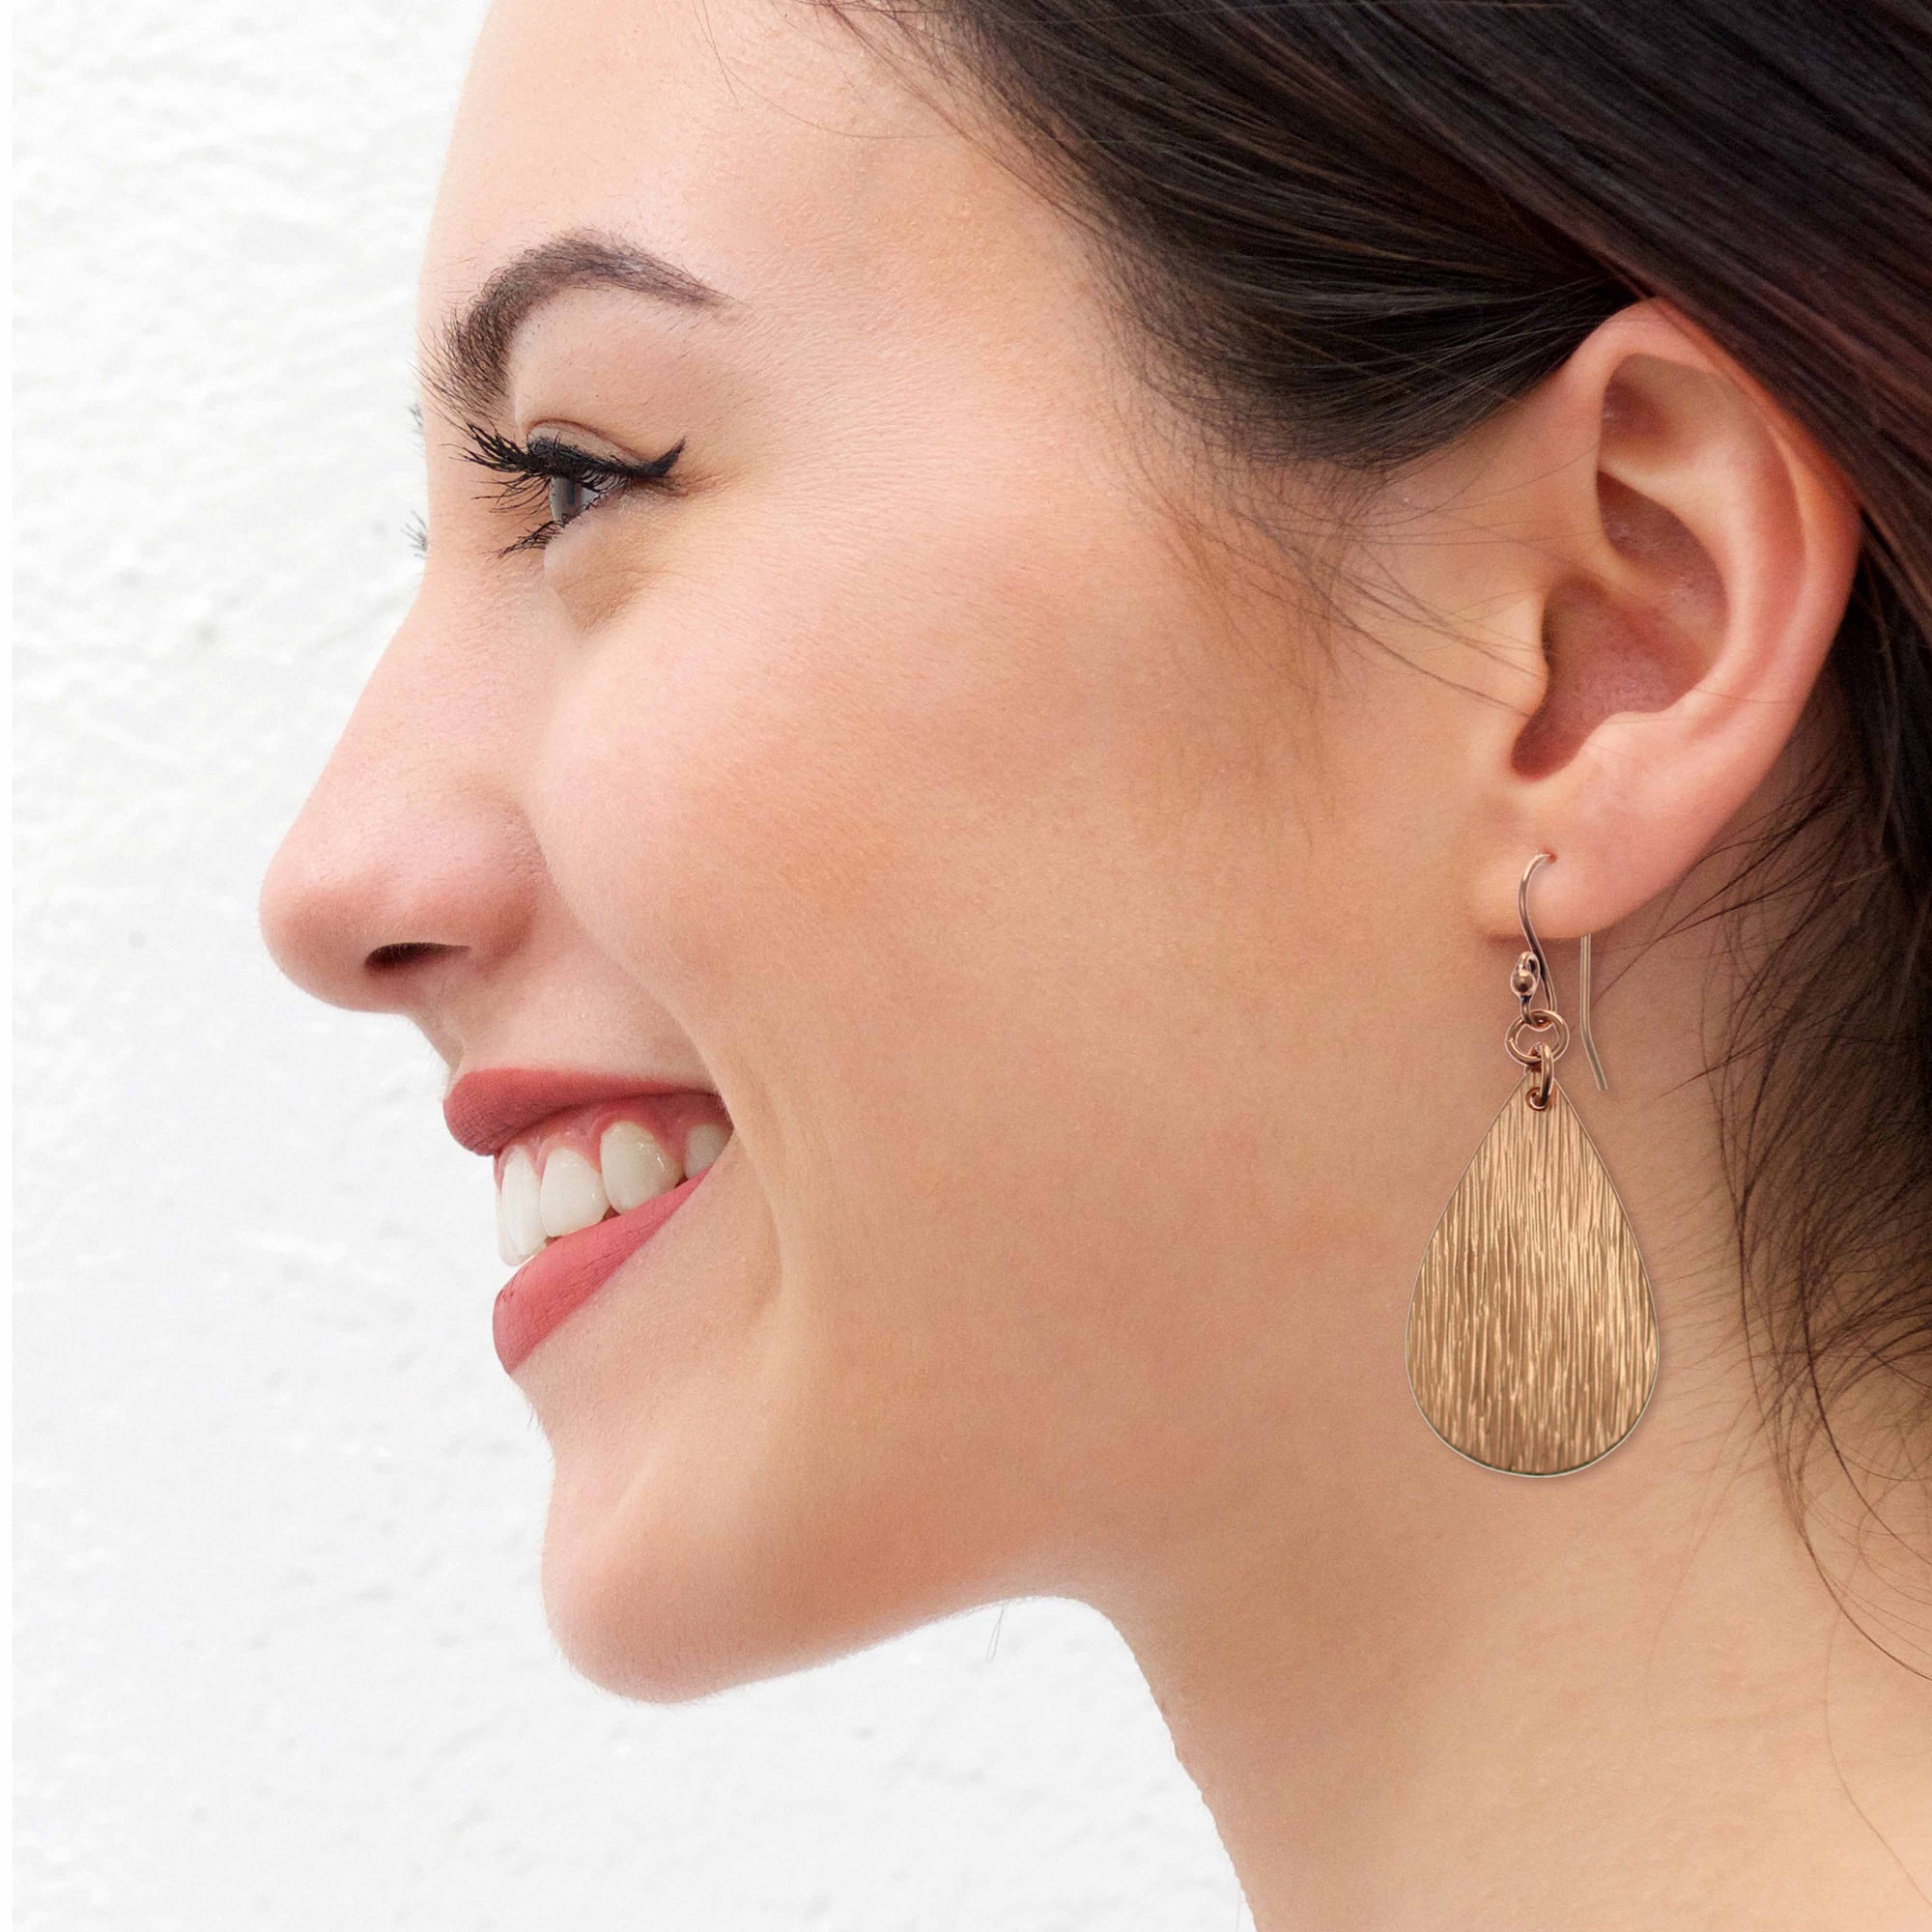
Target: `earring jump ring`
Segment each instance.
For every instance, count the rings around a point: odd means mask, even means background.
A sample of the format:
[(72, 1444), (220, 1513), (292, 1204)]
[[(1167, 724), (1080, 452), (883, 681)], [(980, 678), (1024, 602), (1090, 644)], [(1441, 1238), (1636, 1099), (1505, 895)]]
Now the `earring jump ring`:
[[(1506, 1031), (1504, 1044), (1511, 1057), (1526, 1067), (1538, 1065), (1542, 1055), (1548, 1052), (1552, 1062), (1561, 1057), (1570, 1044), (1570, 1029), (1561, 1015), (1548, 1009), (1537, 1009), (1513, 1020)], [(1545, 1034), (1554, 1029), (1556, 1040), (1539, 1039), (1527, 1050), (1518, 1043), (1520, 1033)]]

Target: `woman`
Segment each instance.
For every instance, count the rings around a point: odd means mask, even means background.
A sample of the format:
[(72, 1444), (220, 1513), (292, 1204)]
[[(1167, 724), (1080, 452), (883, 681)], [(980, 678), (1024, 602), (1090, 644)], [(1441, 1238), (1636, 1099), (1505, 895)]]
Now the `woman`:
[(327, 1001), (408, 1013), (448, 1061), (450, 1129), (495, 1162), (505, 1262), (496, 1339), (555, 1456), (543, 1580), (552, 1628), (588, 1677), (666, 1701), (805, 1665), (967, 1605), (1027, 1592), (1084, 1599), (1130, 1641), (1265, 1927), (1907, 1926), (1931, 1922), (1924, 1369), (1932, 1317), (1932, 23), (1919, 4), (1117, 9), (1055, 0), (960, 0), (935, 14), (731, 0), (571, 9), (498, 0), (473, 55), (419, 290), (429, 503), (423, 585), (264, 886), (264, 930), (285, 970)]

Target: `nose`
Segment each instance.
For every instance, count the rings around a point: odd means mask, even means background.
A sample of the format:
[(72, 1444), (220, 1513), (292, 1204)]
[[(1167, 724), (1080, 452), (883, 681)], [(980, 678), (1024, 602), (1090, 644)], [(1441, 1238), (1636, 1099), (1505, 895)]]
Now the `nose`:
[(481, 674), (466, 679), (460, 660), (439, 653), (412, 613), (386, 649), (304, 805), (281, 842), (262, 882), (258, 912), (263, 936), (280, 970), (302, 988), (336, 1007), (408, 1013), (444, 1052), (455, 993), (513, 952), (528, 927), (540, 862), (515, 798), (500, 678)]

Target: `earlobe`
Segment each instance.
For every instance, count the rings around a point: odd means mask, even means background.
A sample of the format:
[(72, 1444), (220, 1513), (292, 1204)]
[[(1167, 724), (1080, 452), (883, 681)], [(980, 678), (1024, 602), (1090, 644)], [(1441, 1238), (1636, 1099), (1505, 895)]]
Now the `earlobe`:
[(1549, 448), (1591, 449), (1594, 459), (1543, 469), (1544, 501), (1520, 506), (1540, 524), (1542, 695), (1492, 766), (1497, 844), (1482, 853), (1476, 897), (1485, 929), (1510, 930), (1523, 854), (1544, 845), (1561, 855), (1543, 883), (1542, 908), (1552, 937), (1601, 930), (1668, 888), (1690, 868), (1764, 781), (1798, 726), (1840, 623), (1856, 568), (1861, 533), (1857, 503), (1809, 436), (1725, 355), (1662, 302), (1641, 302), (1606, 321), (1527, 404), (1511, 431)]

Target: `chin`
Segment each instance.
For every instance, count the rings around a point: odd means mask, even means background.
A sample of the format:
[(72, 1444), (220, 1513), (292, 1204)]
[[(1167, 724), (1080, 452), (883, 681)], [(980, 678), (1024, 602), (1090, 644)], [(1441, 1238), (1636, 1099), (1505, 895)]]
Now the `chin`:
[(686, 1490), (668, 1495), (660, 1468), (656, 1484), (641, 1471), (621, 1494), (597, 1494), (559, 1479), (554, 1488), (542, 1553), (542, 1597), (550, 1632), (573, 1670), (599, 1687), (633, 1700), (668, 1705), (821, 1663), (918, 1622), (916, 1607), (902, 1614), (876, 1590), (854, 1602), (850, 1580), (866, 1577), (831, 1549), (810, 1549), (768, 1519), (735, 1510), (727, 1496)]
[(748, 1626), (743, 1605), (715, 1578), (706, 1578), (695, 1553), (668, 1544), (639, 1548), (635, 1539), (589, 1535), (562, 1520), (554, 1503), (542, 1555), (542, 1597), (550, 1632), (572, 1669), (591, 1683), (631, 1700), (666, 1704), (689, 1701), (789, 1668), (788, 1657)]
[(638, 1474), (621, 1493), (555, 1483), (543, 1546), (542, 1595), (550, 1632), (570, 1666), (592, 1684), (632, 1700), (669, 1705), (821, 1664), (945, 1616), (1014, 1593), (1013, 1578), (996, 1584), (976, 1566), (960, 1566), (954, 1536), (904, 1537), (906, 1510), (885, 1505), (829, 1520), (825, 1510), (769, 1482), (735, 1495), (679, 1485), (661, 1467)]

